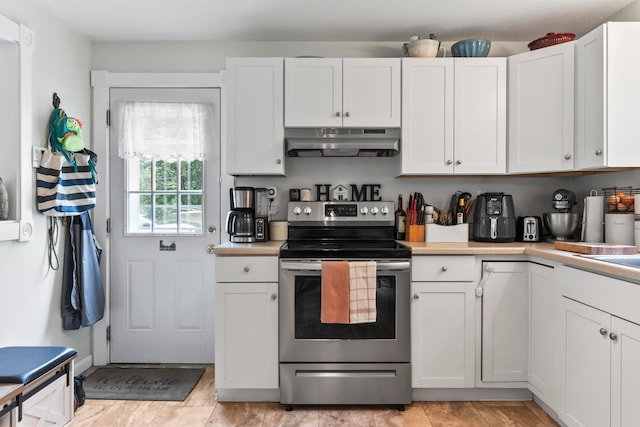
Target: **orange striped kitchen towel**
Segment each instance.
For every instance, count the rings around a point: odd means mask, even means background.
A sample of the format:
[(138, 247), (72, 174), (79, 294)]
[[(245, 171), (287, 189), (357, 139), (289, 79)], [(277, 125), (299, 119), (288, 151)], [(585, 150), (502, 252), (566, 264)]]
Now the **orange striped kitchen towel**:
[(368, 261), (366, 262), (349, 262), (349, 282), (350, 296), (349, 323), (353, 324), (362, 323), (371, 323), (376, 322), (377, 317), (376, 304), (376, 261)]
[(321, 323), (332, 323), (349, 324), (349, 263), (345, 261), (322, 261), (321, 286)]

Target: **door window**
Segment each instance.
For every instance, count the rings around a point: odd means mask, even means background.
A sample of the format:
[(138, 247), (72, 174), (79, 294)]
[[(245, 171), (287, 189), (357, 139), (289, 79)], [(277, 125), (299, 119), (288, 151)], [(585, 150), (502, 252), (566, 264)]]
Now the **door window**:
[(141, 158), (126, 159), (126, 176), (127, 180), (126, 201), (126, 234), (144, 233), (171, 234), (203, 234), (204, 180), (203, 160), (186, 161), (168, 160), (153, 160)]
[(213, 108), (210, 103), (160, 102), (127, 102), (118, 104), (120, 134), (118, 140), (118, 155), (125, 160), (126, 181), (125, 188), (125, 234), (190, 234), (199, 235), (203, 234), (204, 163), (207, 141), (211, 134)]

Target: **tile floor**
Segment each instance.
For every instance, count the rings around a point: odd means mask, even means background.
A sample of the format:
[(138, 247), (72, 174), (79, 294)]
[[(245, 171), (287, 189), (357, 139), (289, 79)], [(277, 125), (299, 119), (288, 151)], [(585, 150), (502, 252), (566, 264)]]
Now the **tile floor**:
[(297, 407), (288, 413), (279, 403), (234, 403), (216, 401), (214, 389), (214, 367), (207, 367), (202, 378), (184, 402), (99, 400), (88, 400), (77, 411), (74, 419), (67, 427), (136, 427), (151, 426), (155, 427), (258, 426), (322, 427), (339, 426), (370, 427), (393, 426), (448, 427), (468, 427), (526, 426), (545, 427), (558, 425), (538, 406), (532, 402), (414, 402), (402, 411), (387, 407), (368, 406), (362, 407), (321, 406)]

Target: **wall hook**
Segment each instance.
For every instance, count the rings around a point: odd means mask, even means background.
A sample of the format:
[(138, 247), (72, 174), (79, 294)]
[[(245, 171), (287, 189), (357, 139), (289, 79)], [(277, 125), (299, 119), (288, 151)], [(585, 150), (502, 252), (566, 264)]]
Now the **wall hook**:
[(55, 109), (59, 108), (61, 100), (60, 99), (57, 94), (58, 93), (53, 93), (53, 100), (52, 102)]

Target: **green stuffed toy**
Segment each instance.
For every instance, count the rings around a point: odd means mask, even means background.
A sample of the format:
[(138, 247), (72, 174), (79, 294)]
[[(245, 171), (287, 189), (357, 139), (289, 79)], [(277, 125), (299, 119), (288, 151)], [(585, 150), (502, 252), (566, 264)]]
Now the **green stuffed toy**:
[(55, 147), (55, 141), (65, 150), (73, 152), (81, 151), (85, 148), (85, 144), (81, 132), (82, 123), (79, 119), (67, 116), (63, 109), (58, 108), (52, 113), (50, 125), (50, 134), (52, 147)]

